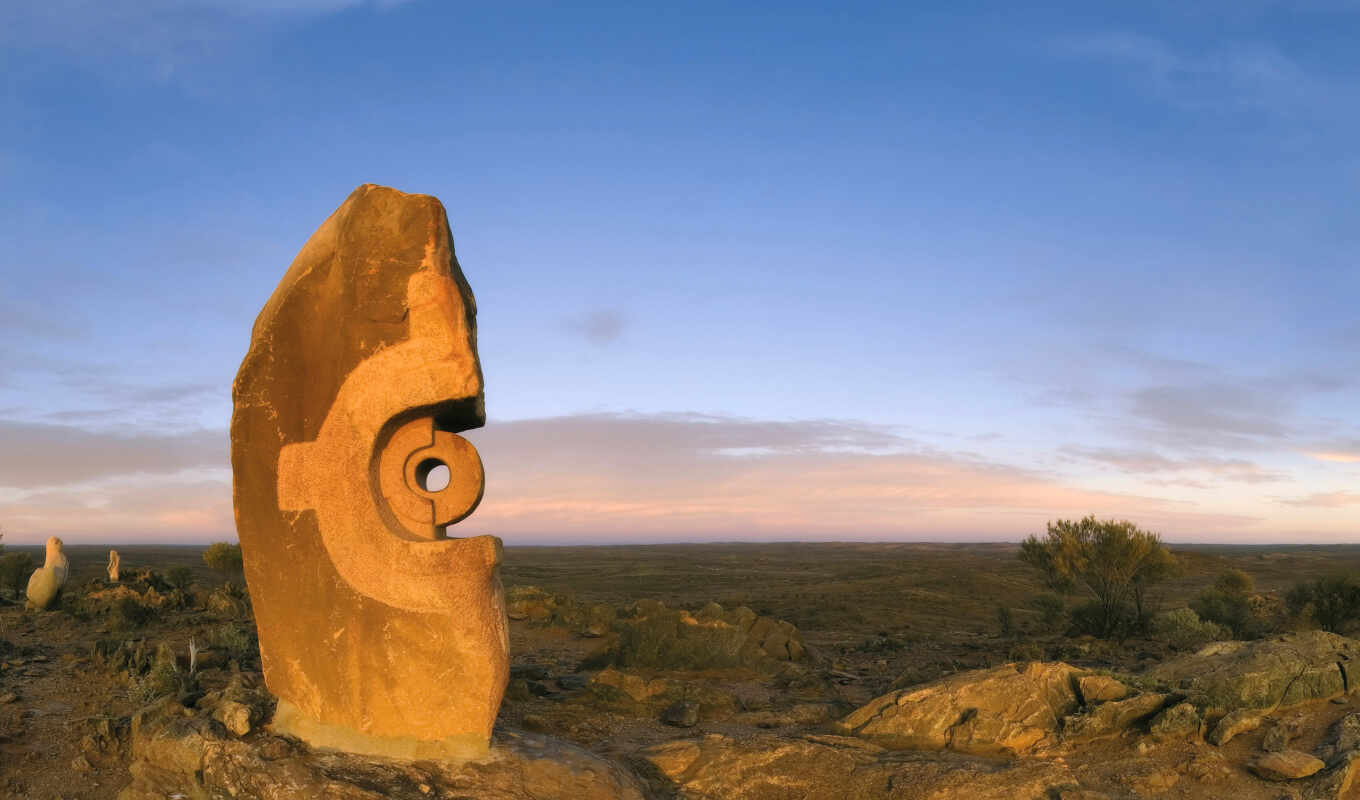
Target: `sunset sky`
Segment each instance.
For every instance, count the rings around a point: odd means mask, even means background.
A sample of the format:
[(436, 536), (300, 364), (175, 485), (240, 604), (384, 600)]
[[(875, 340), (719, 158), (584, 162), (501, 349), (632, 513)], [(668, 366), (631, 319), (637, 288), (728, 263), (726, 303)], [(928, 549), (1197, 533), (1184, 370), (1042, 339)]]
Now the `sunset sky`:
[(1360, 3), (1343, 0), (1087, 3), (466, 3), (438, 0), (52, 0), (0, 3), (0, 522), (7, 543), (197, 541), (233, 538), (227, 434), (232, 384), (255, 317), (304, 241), (357, 184), (372, 182), (439, 196), (449, 211), (459, 258), (476, 295), (489, 424), (470, 435), (486, 462), (486, 500), (453, 534), (497, 533), (509, 544), (763, 539), (1015, 540), (1062, 516), (1127, 517), (1173, 541), (1360, 542)]

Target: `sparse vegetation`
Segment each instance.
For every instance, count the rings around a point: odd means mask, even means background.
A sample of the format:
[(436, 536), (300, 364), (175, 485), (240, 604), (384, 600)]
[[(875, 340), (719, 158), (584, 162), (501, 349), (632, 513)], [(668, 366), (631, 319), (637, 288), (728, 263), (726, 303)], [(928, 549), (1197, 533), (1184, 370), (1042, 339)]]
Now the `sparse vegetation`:
[(210, 568), (226, 574), (233, 574), (240, 573), (243, 568), (243, 559), (240, 545), (226, 542), (214, 542), (203, 551), (203, 561)]
[(10, 592), (15, 599), (19, 598), (24, 590), (25, 585), (28, 578), (37, 567), (31, 555), (27, 553), (6, 553), (0, 556), (0, 589)]
[(166, 582), (172, 587), (181, 591), (186, 590), (192, 585), (194, 575), (193, 571), (190, 567), (183, 565), (179, 565), (169, 569), (166, 573), (165, 578)]
[(1200, 619), (1221, 625), (1228, 629), (1233, 637), (1239, 639), (1256, 638), (1263, 634), (1266, 628), (1265, 622), (1254, 613), (1251, 594), (1254, 588), (1254, 580), (1240, 569), (1231, 569), (1219, 575), (1212, 586), (1201, 591), (1191, 603), (1191, 607)]
[(1144, 625), (1148, 611), (1148, 594), (1151, 587), (1174, 573), (1176, 560), (1162, 544), (1158, 534), (1144, 531), (1129, 521), (1098, 520), (1092, 515), (1078, 521), (1060, 520), (1049, 523), (1044, 539), (1033, 534), (1022, 542), (1019, 559), (1040, 571), (1050, 589), (1066, 594), (1084, 591), (1092, 600), (1072, 611), (1073, 624), (1078, 631), (1104, 637), (1114, 636)]
[(1296, 617), (1312, 621), (1324, 631), (1339, 633), (1360, 614), (1360, 580), (1353, 575), (1334, 574), (1308, 582), (1297, 583), (1287, 592), (1285, 600), (1287, 608)]
[(1178, 650), (1194, 649), (1215, 640), (1227, 638), (1229, 631), (1218, 623), (1202, 620), (1191, 608), (1179, 608), (1160, 614), (1154, 618), (1151, 627), (1151, 633), (1156, 639), (1165, 643)]

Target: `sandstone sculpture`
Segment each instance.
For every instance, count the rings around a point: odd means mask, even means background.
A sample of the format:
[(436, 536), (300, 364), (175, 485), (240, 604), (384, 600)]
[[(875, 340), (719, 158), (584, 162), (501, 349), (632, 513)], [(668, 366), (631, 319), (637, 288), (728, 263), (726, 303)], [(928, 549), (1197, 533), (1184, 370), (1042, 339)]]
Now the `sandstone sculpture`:
[(58, 596), (67, 578), (68, 570), (68, 560), (64, 553), (62, 539), (50, 536), (46, 543), (46, 554), (44, 566), (38, 569), (31, 575), (27, 585), (26, 594), (28, 607), (32, 609), (43, 610), (51, 606)]
[[(474, 298), (457, 262), (445, 211), (433, 197), (364, 184), (310, 237), (260, 314), (235, 383), (231, 434), (236, 520), (258, 629), (265, 682), (279, 702), (272, 727), (318, 746), (395, 757), (460, 757), (484, 754), (508, 678), (508, 637), (504, 595), (498, 573), (502, 545), (496, 537), (447, 538), (445, 528), (470, 514), (483, 494), (482, 465), (474, 447), (455, 432), (484, 425), (482, 373), (477, 359)], [(431, 479), (443, 466), (451, 477), (445, 487)]]
[(117, 582), (119, 579), (120, 559), (117, 550), (109, 550), (109, 559), (107, 567), (108, 580), (111, 582)]

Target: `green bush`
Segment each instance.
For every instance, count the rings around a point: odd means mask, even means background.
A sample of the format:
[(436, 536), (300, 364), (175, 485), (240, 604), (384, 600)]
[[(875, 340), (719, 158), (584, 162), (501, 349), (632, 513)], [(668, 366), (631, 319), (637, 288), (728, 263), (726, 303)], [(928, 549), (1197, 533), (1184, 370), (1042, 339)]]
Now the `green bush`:
[(192, 584), (194, 575), (193, 571), (190, 567), (181, 565), (172, 568), (167, 571), (165, 578), (166, 582), (172, 587), (176, 589), (185, 590)]
[(243, 559), (240, 545), (226, 542), (216, 542), (207, 547), (203, 554), (204, 563), (209, 567), (220, 572), (231, 574), (241, 572), (243, 568)]
[(1155, 616), (1151, 626), (1151, 631), (1154, 638), (1165, 643), (1178, 650), (1194, 649), (1216, 640), (1227, 638), (1229, 631), (1217, 623), (1201, 620), (1194, 610), (1187, 608), (1180, 608)]
[(174, 652), (167, 643), (162, 642), (158, 647), (150, 668), (145, 675), (132, 680), (129, 689), (129, 694), (132, 700), (141, 705), (147, 705), (162, 697), (178, 693), (182, 684)]
[(244, 626), (231, 623), (225, 623), (214, 628), (207, 634), (206, 643), (210, 648), (224, 652), (231, 659), (238, 659), (253, 654), (256, 650), (256, 645), (253, 638)]
[(1066, 604), (1062, 597), (1056, 593), (1046, 592), (1032, 598), (1027, 605), (1038, 614), (1040, 626), (1046, 631), (1050, 632), (1055, 631), (1062, 625), (1066, 612)]
[(37, 567), (30, 553), (9, 553), (0, 556), (0, 588), (8, 589), (16, 599), (20, 597), (26, 586), (27, 580)]
[(1320, 578), (1315, 581), (1297, 583), (1286, 593), (1286, 605), (1291, 612), (1297, 616), (1314, 621), (1322, 630), (1338, 633), (1360, 614), (1360, 580), (1351, 575), (1333, 575)]
[(126, 631), (141, 627), (155, 617), (155, 610), (147, 606), (135, 597), (124, 596), (109, 607), (109, 617), (110, 625), (113, 629)]

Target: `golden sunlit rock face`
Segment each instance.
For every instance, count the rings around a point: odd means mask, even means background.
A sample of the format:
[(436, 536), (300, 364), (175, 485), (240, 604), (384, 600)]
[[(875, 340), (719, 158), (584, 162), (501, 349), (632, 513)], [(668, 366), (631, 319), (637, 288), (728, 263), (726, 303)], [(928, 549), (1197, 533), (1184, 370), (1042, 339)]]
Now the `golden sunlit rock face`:
[(364, 184), (308, 240), (259, 316), (235, 383), (231, 432), (235, 514), (258, 628), (265, 681), (279, 700), (274, 727), (320, 746), (383, 755), (414, 757), (470, 755), (485, 751), (508, 677), (508, 641), (504, 597), (498, 574), (502, 545), (497, 537), (447, 538), (446, 528), (471, 514), (483, 495), (483, 467), (474, 447), (456, 432), (484, 424), (482, 375), (477, 355), (474, 299), (455, 257), (445, 210), (436, 198)]

